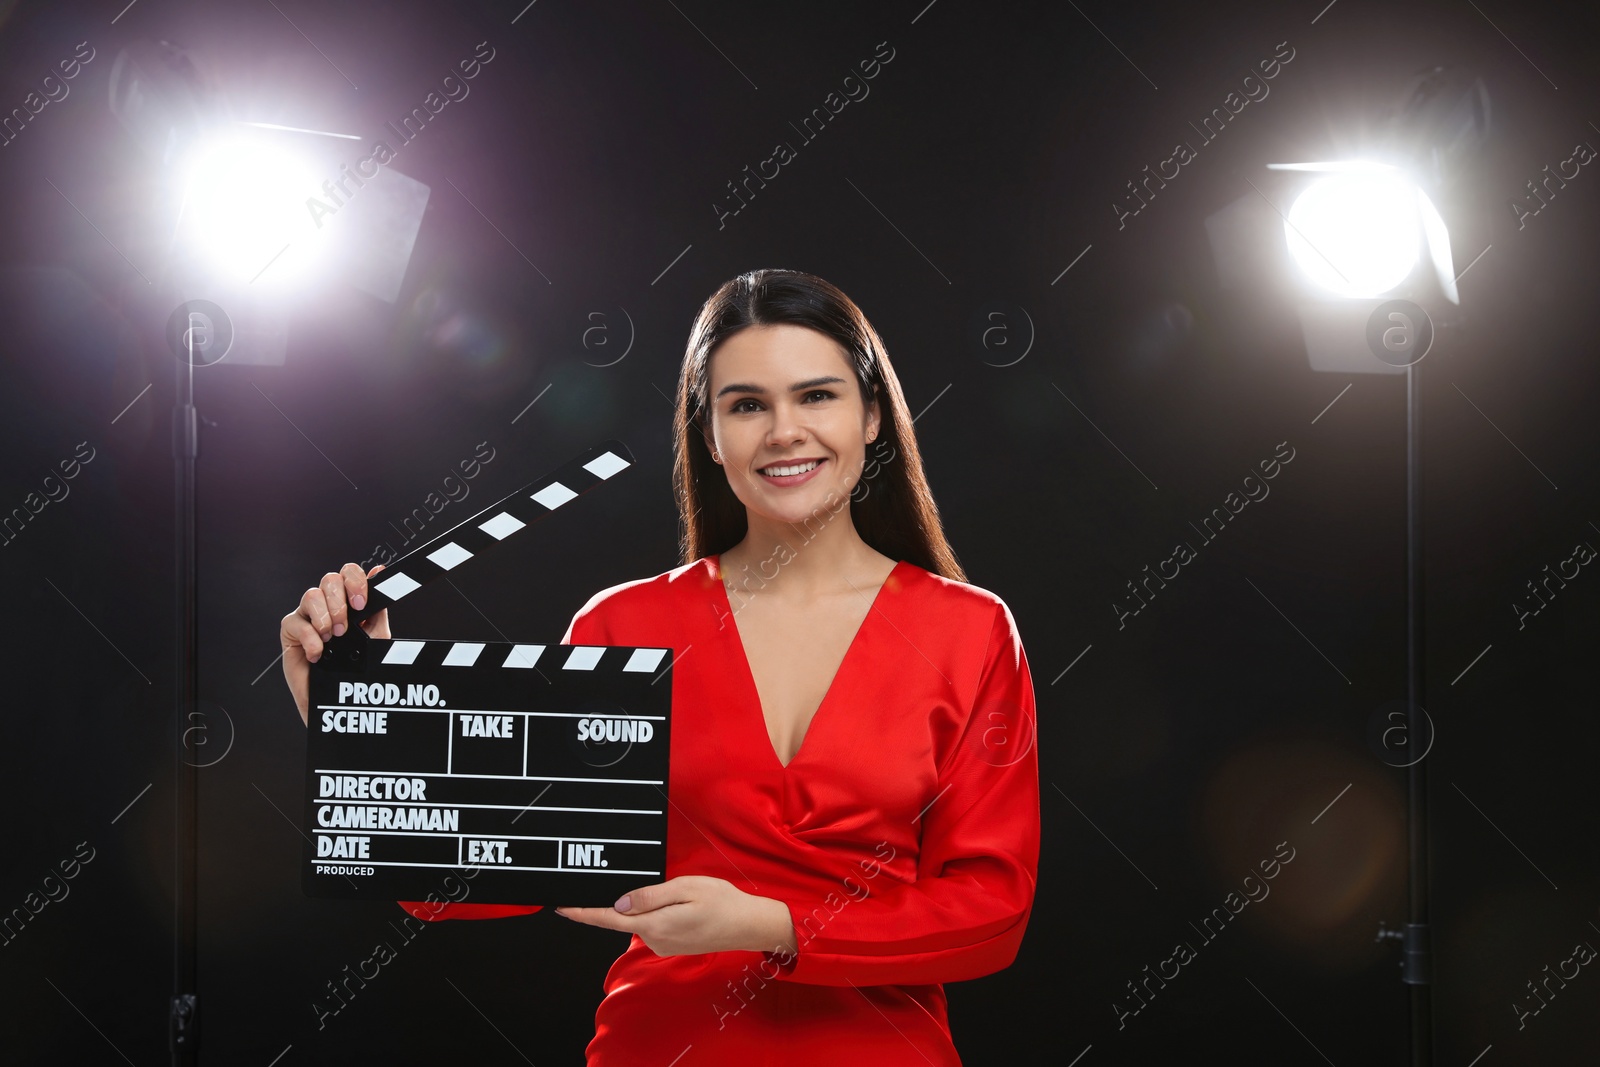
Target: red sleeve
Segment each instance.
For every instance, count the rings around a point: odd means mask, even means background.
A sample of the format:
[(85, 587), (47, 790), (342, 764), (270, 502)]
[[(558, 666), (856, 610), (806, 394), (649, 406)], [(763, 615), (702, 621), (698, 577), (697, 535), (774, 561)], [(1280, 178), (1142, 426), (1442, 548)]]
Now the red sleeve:
[[(408, 914), (425, 921), (436, 921), (448, 919), (491, 919), (531, 914), (542, 909), (540, 905), (487, 904), (436, 900), (428, 902), (404, 901), (397, 902)], [(572, 621), (560, 644), (611, 644), (593, 609), (598, 597), (585, 604)]]
[(822, 985), (928, 984), (971, 979), (1003, 969), (1015, 959), (1031, 909), (1038, 866), (1040, 822), (1034, 692), (1025, 654), (1008, 606), (997, 602), (981, 671), (958, 743), (942, 757), (938, 780), (940, 791), (923, 815), (916, 881), (892, 883), (886, 874), (861, 882), (867, 890), (819, 925), (807, 908), (816, 902), (787, 901), (799, 951), (791, 956), (767, 954), (781, 975), (795, 982)]

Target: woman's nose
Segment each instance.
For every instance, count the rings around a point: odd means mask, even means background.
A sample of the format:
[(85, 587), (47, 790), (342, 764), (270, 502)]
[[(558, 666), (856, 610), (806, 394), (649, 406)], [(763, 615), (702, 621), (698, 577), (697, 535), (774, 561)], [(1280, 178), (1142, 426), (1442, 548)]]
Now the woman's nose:
[(780, 447), (787, 443), (803, 440), (808, 434), (801, 411), (790, 405), (782, 404), (774, 407), (774, 419), (769, 431), (769, 446)]

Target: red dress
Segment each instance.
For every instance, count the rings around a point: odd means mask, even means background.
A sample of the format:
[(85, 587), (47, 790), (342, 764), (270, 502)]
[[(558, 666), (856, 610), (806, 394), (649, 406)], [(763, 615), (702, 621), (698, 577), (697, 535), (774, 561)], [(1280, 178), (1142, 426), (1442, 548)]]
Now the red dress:
[[(1013, 962), (1031, 910), (1040, 847), (1034, 688), (1009, 607), (994, 594), (900, 560), (877, 593), (791, 763), (784, 767), (773, 750), (716, 555), (596, 594), (575, 616), (562, 643), (674, 648), (667, 878), (692, 874), (723, 878), (745, 891), (787, 904), (799, 950), (788, 957), (749, 950), (658, 958), (637, 936), (609, 970), (588, 1056), (589, 1067), (869, 1063), (879, 1067), (959, 1064), (948, 1028), (943, 982), (976, 978)], [(536, 912), (537, 906), (449, 903), (431, 918), (487, 918)]]

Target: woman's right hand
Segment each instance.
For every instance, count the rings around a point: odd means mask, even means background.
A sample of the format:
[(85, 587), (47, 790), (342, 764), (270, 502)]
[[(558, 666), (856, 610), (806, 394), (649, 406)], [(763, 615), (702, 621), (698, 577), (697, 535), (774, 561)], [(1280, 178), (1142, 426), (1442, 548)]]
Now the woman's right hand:
[[(280, 623), (280, 642), (283, 648), (283, 672), (304, 724), (308, 722), (309, 664), (320, 658), (327, 638), (344, 634), (349, 624), (348, 605), (359, 611), (364, 607), (368, 593), (367, 579), (384, 568), (381, 563), (365, 574), (357, 563), (347, 563), (338, 573), (325, 573), (319, 585), (305, 591), (296, 610), (283, 617)], [(360, 624), (369, 637), (384, 639), (391, 637), (386, 608)]]

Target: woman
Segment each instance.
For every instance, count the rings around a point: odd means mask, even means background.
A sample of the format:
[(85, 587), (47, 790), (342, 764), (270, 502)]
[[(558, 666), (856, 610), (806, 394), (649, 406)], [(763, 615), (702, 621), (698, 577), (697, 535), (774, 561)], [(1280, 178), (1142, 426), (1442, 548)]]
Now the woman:
[[(957, 1064), (941, 983), (994, 973), (1014, 960), (1031, 908), (1038, 856), (1039, 808), (1032, 680), (1010, 610), (996, 595), (968, 584), (941, 530), (898, 381), (878, 335), (850, 298), (822, 279), (799, 272), (763, 269), (727, 281), (703, 306), (692, 330), (677, 390), (675, 485), (685, 533), (681, 567), (599, 592), (574, 617), (562, 643), (674, 648), (667, 881), (627, 893), (610, 908), (556, 908), (568, 919), (634, 934), (607, 976), (589, 1064)], [(352, 563), (311, 590), (282, 622), (285, 674), (305, 716), (307, 665), (346, 624), (345, 603), (363, 605), (367, 577)], [(460, 903), (414, 911), (423, 918), (489, 918), (536, 912), (539, 906)], [(388, 636), (385, 618), (364, 623), (374, 636)]]

